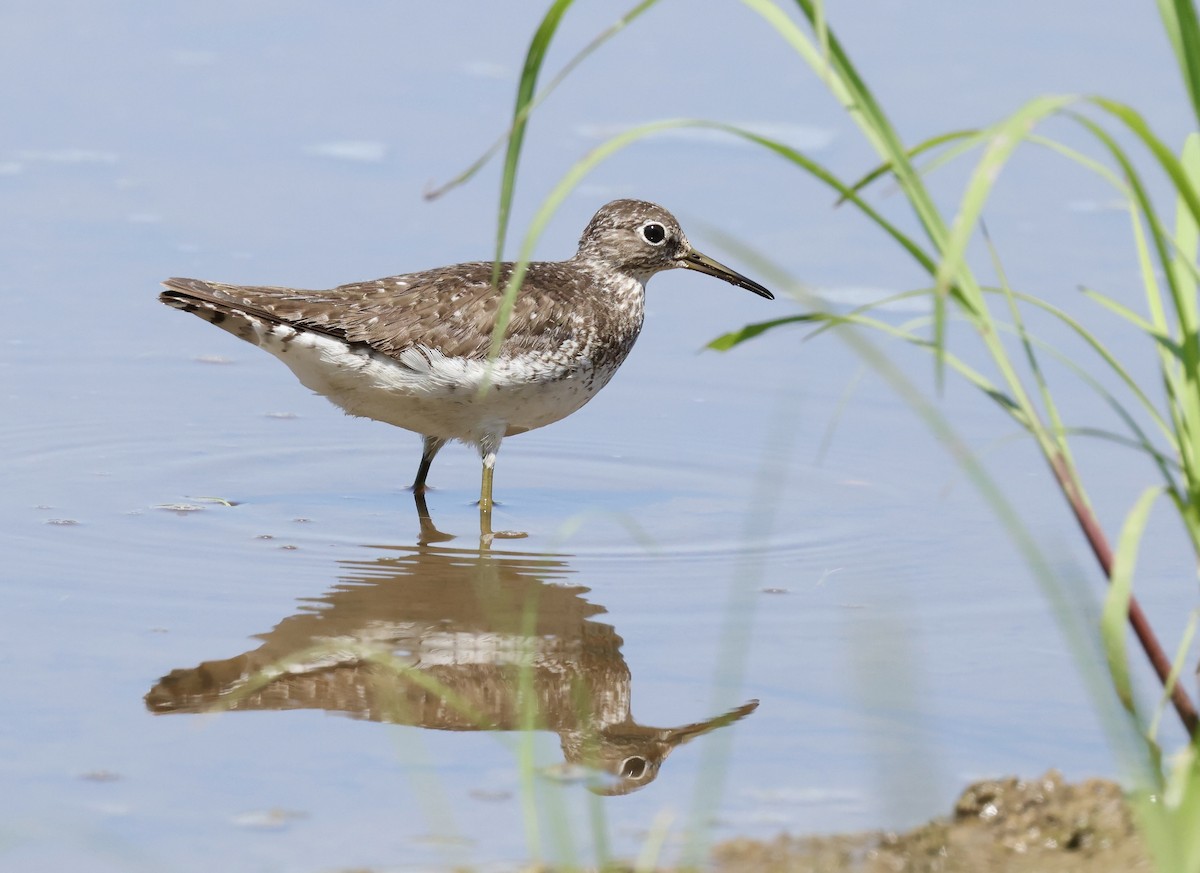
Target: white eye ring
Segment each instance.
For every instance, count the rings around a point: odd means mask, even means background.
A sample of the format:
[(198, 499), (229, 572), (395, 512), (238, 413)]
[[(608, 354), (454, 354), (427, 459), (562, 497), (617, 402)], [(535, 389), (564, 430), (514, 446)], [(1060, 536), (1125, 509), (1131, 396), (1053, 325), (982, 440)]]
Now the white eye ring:
[(643, 225), (639, 230), (640, 235), (644, 241), (653, 246), (660, 246), (664, 244), (667, 238), (667, 233), (665, 228), (660, 222), (654, 221), (650, 221)]

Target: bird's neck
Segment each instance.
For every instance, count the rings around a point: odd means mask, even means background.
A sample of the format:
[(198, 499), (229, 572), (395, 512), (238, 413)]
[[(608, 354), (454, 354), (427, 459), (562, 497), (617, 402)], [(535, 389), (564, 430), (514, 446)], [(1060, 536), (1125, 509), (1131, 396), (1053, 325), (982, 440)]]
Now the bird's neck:
[(617, 277), (634, 282), (640, 286), (643, 293), (645, 284), (656, 271), (644, 272), (632, 270), (625, 265), (615, 263), (581, 252), (567, 262), (573, 266), (590, 271), (600, 279), (609, 279)]

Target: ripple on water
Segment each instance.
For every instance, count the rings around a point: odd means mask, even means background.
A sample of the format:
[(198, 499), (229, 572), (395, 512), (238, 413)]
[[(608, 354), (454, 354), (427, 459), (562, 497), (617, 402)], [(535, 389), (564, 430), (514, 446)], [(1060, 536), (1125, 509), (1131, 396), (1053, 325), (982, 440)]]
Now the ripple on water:
[[(526, 546), (608, 561), (639, 561), (651, 556), (681, 562), (712, 561), (732, 565), (761, 557), (781, 561), (802, 556), (828, 566), (839, 556), (871, 550), (869, 505), (879, 499), (878, 489), (838, 473), (779, 459), (789, 470), (784, 492), (763, 489), (757, 469), (746, 473), (746, 459), (698, 441), (660, 456), (643, 446), (590, 445), (551, 436), (534, 445), (513, 440), (498, 466), (496, 526), (530, 532)], [(358, 544), (368, 534), (389, 542), (414, 519), (408, 496), (399, 488), (416, 453), (379, 441), (349, 456), (330, 447), (311, 446), (273, 457), (278, 464), (265, 488), (294, 487), (287, 469), (309, 470), (311, 489), (259, 498), (239, 494), (250, 503), (262, 498), (311, 508), (339, 541)], [(477, 528), (478, 463), (471, 451), (453, 446), (439, 457), (428, 505), (438, 528), (468, 541)], [(321, 465), (337, 467), (325, 486)], [(797, 502), (788, 487), (802, 490), (803, 500)]]
[[(152, 556), (207, 557), (216, 542), (255, 541), (269, 549), (413, 541), (419, 528), (406, 485), (418, 456), (417, 441), (390, 429), (354, 428), (361, 440), (347, 444), (342, 420), (308, 420), (302, 433), (289, 421), (263, 419), (238, 433), (204, 434), (190, 429), (158, 432), (136, 428), (96, 435), (81, 429), (29, 426), (6, 429), (3, 448), (17, 470), (7, 511), (10, 530), (33, 524), (72, 528), (41, 535), (51, 543), (68, 535), (81, 549), (122, 547)], [(809, 562), (814, 580), (852, 554), (861, 566), (864, 550), (888, 561), (887, 544), (872, 540), (873, 515), (893, 497), (879, 488), (794, 457), (788, 450), (744, 452), (703, 433), (669, 446), (606, 433), (588, 440), (567, 428), (507, 443), (497, 470), (496, 527), (528, 531), (524, 546), (613, 563), (667, 558), (679, 566), (710, 561), (733, 568), (755, 562)], [(467, 543), (477, 534), (478, 460), (471, 450), (456, 445), (439, 456), (429, 505), (436, 526)], [(770, 579), (765, 585), (787, 591), (788, 580)], [(301, 517), (317, 522), (303, 530), (295, 521)]]

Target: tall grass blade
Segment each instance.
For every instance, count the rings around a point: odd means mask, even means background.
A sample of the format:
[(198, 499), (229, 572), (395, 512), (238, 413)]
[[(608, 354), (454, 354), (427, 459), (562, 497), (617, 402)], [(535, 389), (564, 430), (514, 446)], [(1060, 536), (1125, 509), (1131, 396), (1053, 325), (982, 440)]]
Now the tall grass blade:
[(588, 818), (594, 847), (595, 865), (602, 871), (611, 869), (614, 865), (609, 837), (609, 829), (605, 812), (605, 803), (607, 799), (589, 791), (586, 801), (588, 809)]
[(1197, 873), (1200, 869), (1200, 828), (1195, 827), (1200, 818), (1200, 751), (1194, 743), (1184, 749), (1171, 761), (1165, 784), (1150, 792), (1139, 792), (1134, 798), (1142, 832), (1160, 873)]
[[(1014, 327), (1026, 356), (1026, 360), (1040, 394), (1043, 409), (1049, 421), (1049, 429), (1043, 434), (1035, 434), (1039, 442), (1045, 441), (1051, 444), (1063, 476), (1070, 479), (1069, 499), (1081, 509), (1091, 512), (1086, 493), (1079, 475), (1061, 417), (1034, 349), (1034, 342), (1026, 329), (1016, 297), (1009, 285), (1004, 267), (985, 226), (981, 225), (1003, 296), (1008, 305)], [(1039, 432), (1043, 428), (1039, 422)]]
[[(1177, 196), (1174, 241), (1175, 254), (1170, 265), (1175, 283), (1180, 290), (1180, 310), (1177, 314), (1179, 331), (1185, 338), (1194, 333), (1197, 326), (1196, 273), (1197, 255), (1200, 248), (1200, 223), (1188, 209), (1182, 196)], [(1200, 188), (1200, 133), (1193, 132), (1186, 140), (1181, 155), (1181, 167), (1194, 187)]]
[(633, 868), (634, 873), (653, 873), (660, 868), (660, 862), (663, 850), (674, 816), (669, 810), (662, 810), (657, 814), (652, 822), (634, 863)]
[[(1014, 152), (1031, 130), (1042, 120), (1078, 100), (1074, 95), (1050, 95), (1034, 98), (993, 128), (984, 152), (965, 190), (937, 271), (936, 285), (939, 296), (944, 295), (965, 266), (965, 253), (968, 242), (977, 224), (999, 174)], [(982, 300), (977, 300), (978, 305), (982, 306)]]
[(813, 0), (813, 29), (823, 63), (823, 68), (828, 72), (831, 68), (829, 61), (829, 30), (825, 12), (825, 5), (824, 0)]
[(528, 121), (528, 113), (534, 94), (539, 73), (549, 46), (564, 14), (574, 0), (555, 0), (545, 14), (529, 45), (518, 87), (514, 110), (514, 121), (508, 140), (501, 181), (501, 188), (498, 213), (493, 284), (498, 283), (500, 264), (503, 257), (520, 154)]
[(531, 598), (523, 608), (521, 624), (521, 639), (526, 641), (526, 649), (516, 671), (517, 710), (519, 714), (518, 767), (522, 816), (527, 844), (532, 858), (537, 862), (542, 858), (542, 844), (540, 824), (535, 733), (539, 726), (537, 703), (533, 680), (533, 663), (535, 655), (532, 645), (536, 630), (536, 600)]
[(1138, 548), (1150, 511), (1158, 497), (1164, 493), (1162, 486), (1154, 486), (1144, 490), (1126, 517), (1114, 556), (1109, 588), (1103, 608), (1101, 631), (1110, 673), (1115, 691), (1127, 711), (1136, 719), (1137, 712), (1129, 669), (1126, 640), (1127, 624)]
[[(742, 0), (766, 20), (802, 57), (819, 75), (831, 69), (833, 74), (823, 78), (832, 93), (850, 115), (874, 149), (890, 168), (936, 252), (944, 259), (949, 232), (896, 130), (857, 71), (831, 30), (828, 35), (827, 59), (800, 28), (769, 0)], [(936, 294), (933, 300), (933, 332), (936, 355), (935, 375), (940, 390), (944, 380), (946, 327), (947, 323), (946, 294)], [(969, 269), (961, 269), (946, 284), (945, 290), (963, 294), (968, 309), (981, 305), (976, 280)], [(812, 0), (793, 0), (812, 26), (816, 24), (816, 12)]]
[(515, 113), (509, 128), (481, 155), (464, 170), (446, 182), (425, 193), (425, 198), (429, 200), (437, 199), (473, 178), (510, 139), (517, 125), (524, 123), (532, 112), (547, 99), (568, 76), (589, 56), (643, 13), (660, 0), (642, 0), (613, 24), (599, 34), (565, 64), (562, 68), (541, 91)]
[(1188, 93), (1197, 124), (1200, 125), (1200, 25), (1192, 0), (1157, 0), (1160, 14), (1177, 59), (1184, 85)]
[(1170, 700), (1171, 693), (1183, 672), (1188, 667), (1191, 653), (1191, 646), (1196, 634), (1198, 620), (1200, 620), (1200, 610), (1194, 609), (1191, 614), (1187, 625), (1180, 639), (1172, 665), (1172, 669), (1156, 707), (1155, 714), (1147, 732), (1152, 739), (1156, 739), (1161, 719)]
[(1151, 153), (1170, 180), (1175, 191), (1181, 197), (1194, 218), (1200, 222), (1200, 193), (1172, 151), (1153, 131), (1141, 115), (1133, 108), (1123, 103), (1102, 97), (1090, 97), (1089, 101), (1120, 120), (1128, 129), (1138, 137)]
[[(922, 154), (946, 143), (956, 143), (963, 144), (964, 139), (967, 147), (973, 146), (981, 131), (974, 129), (965, 129), (935, 136), (923, 141), (907, 150), (906, 156), (911, 161)], [(892, 173), (893, 166), (890, 161), (879, 165), (848, 186), (849, 190), (854, 193), (860, 193), (867, 187), (880, 178)], [(846, 199), (844, 195), (835, 204), (840, 205)]]
[[(1194, 303), (1184, 300), (1174, 269), (1174, 243), (1163, 227), (1139, 173), (1126, 153), (1108, 132), (1087, 117), (1075, 116), (1076, 120), (1087, 129), (1103, 144), (1120, 167), (1127, 180), (1137, 208), (1132, 213), (1139, 261), (1153, 324), (1158, 331), (1166, 333), (1170, 330), (1158, 284), (1156, 265), (1150, 258), (1151, 251), (1170, 294), (1166, 298), (1178, 320), (1194, 309)], [(1186, 476), (1190, 506), (1200, 504), (1200, 345), (1194, 328), (1181, 336), (1179, 363), (1163, 358), (1160, 347), (1161, 371)], [(1134, 111), (1114, 102), (1092, 97), (1093, 102), (1103, 106), (1129, 125), (1150, 148), (1176, 184), (1180, 201), (1193, 218), (1200, 221), (1200, 213), (1194, 207), (1195, 193), (1181, 163), (1168, 152), (1162, 158), (1159, 153), (1165, 148)], [(1148, 245), (1142, 234), (1142, 219), (1149, 233)], [(1196, 525), (1189, 529), (1198, 546)], [(1188, 326), (1180, 324), (1181, 332)]]
[(775, 328), (788, 324), (809, 323), (829, 320), (826, 315), (818, 313), (809, 313), (793, 316), (789, 316), (764, 322), (753, 323), (715, 338), (704, 347), (716, 351), (727, 351), (744, 342)]

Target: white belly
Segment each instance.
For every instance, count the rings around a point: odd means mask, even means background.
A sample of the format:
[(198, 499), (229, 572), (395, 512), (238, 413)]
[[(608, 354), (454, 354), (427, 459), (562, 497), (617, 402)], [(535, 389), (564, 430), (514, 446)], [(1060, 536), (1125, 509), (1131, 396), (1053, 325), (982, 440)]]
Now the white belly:
[(579, 409), (607, 383), (621, 362), (608, 360), (606, 367), (595, 367), (581, 350), (563, 347), (553, 355), (498, 359), (492, 366), (485, 362), (447, 357), (432, 349), (412, 348), (401, 354), (399, 361), (323, 335), (259, 324), (254, 332), (257, 344), (283, 361), (306, 387), (324, 396), (350, 414), (378, 420), (428, 436), (478, 443), (488, 434), (510, 435), (542, 427), (561, 419)]

